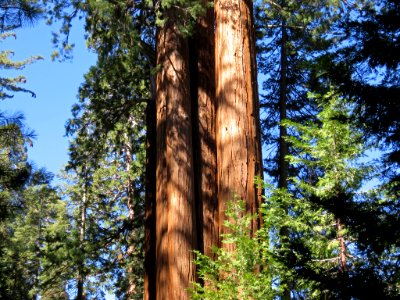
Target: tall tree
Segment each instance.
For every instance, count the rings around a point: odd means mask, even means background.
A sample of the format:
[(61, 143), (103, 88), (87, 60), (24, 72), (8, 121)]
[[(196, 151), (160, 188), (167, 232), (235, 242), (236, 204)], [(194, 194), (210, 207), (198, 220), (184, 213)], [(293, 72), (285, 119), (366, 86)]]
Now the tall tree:
[(346, 7), (341, 6), (341, 1), (313, 1), (303, 2), (287, 0), (283, 1), (266, 1), (257, 7), (258, 51), (258, 63), (261, 71), (265, 76), (262, 93), (261, 108), (262, 113), (263, 141), (266, 150), (265, 169), (268, 175), (272, 177), (280, 186), (286, 185), (287, 177), (293, 174), (294, 170), (289, 170), (289, 166), (284, 158), (291, 150), (284, 137), (288, 131), (280, 124), (285, 118), (298, 122), (304, 122), (314, 118), (317, 110), (314, 100), (307, 97), (307, 93), (311, 90), (312, 84), (315, 80), (314, 68), (319, 69), (315, 64), (315, 58), (322, 54), (335, 42), (326, 35), (335, 23), (340, 19), (342, 15), (346, 15)]
[[(94, 261), (93, 265), (101, 265), (107, 270), (99, 279), (96, 284), (113, 276), (118, 278), (117, 294), (136, 299), (142, 296), (143, 257), (142, 252), (143, 238), (144, 200), (144, 124), (143, 115), (149, 92), (146, 86), (146, 70), (141, 67), (134, 50), (127, 53), (117, 52), (101, 58), (85, 77), (86, 81), (80, 89), (80, 103), (73, 108), (74, 116), (68, 123), (68, 133), (74, 135), (74, 140), (71, 144), (71, 153), (70, 166), (77, 168), (86, 167), (91, 178), (89, 191), (90, 199), (87, 207), (90, 213), (87, 218), (89, 222), (87, 242), (91, 249), (90, 259)], [(134, 76), (138, 81), (132, 80)]]
[[(26, 146), (29, 141), (27, 137), (23, 134), (23, 129), (22, 116), (12, 118), (0, 116), (0, 176), (0, 231), (1, 241), (0, 245), (1, 269), (0, 268), (1, 275), (0, 290), (2, 295), (10, 297), (15, 293), (16, 298), (20, 292), (22, 298), (26, 295), (32, 287), (31, 283), (25, 292), (20, 287), (28, 282), (32, 273), (26, 276), (21, 276), (24, 271), (23, 266), (16, 268), (20, 261), (18, 249), (16, 250), (17, 242), (13, 244), (15, 220), (22, 214), (25, 205), (23, 197), (20, 196), (28, 180), (31, 173), (31, 167), (27, 162), (27, 150)], [(13, 279), (7, 279), (9, 275)], [(11, 270), (15, 271), (10, 274)]]
[[(278, 255), (283, 261), (282, 265), (288, 268), (286, 275), (279, 273), (284, 277), (290, 277), (289, 282), (296, 284), (291, 288), (294, 296), (312, 298), (314, 294), (318, 298), (325, 294), (331, 297), (345, 299), (353, 297), (360, 299), (372, 296), (376, 298), (391, 298), (397, 292), (388, 287), (392, 286), (393, 274), (380, 264), (380, 267), (374, 263), (374, 259), (387, 259), (385, 253), (392, 258), (395, 245), (396, 236), (382, 248), (372, 246), (372, 240), (377, 242), (381, 239), (376, 237), (379, 226), (391, 226), (389, 221), (397, 210), (396, 204), (381, 194), (381, 200), (362, 191), (362, 185), (371, 175), (371, 166), (360, 164), (359, 159), (366, 149), (366, 139), (360, 127), (349, 118), (352, 104), (342, 98), (340, 94), (332, 90), (323, 96), (319, 95), (315, 98), (322, 109), (317, 117), (320, 124), (307, 123), (303, 125), (287, 121), (293, 131), (301, 134), (297, 137), (292, 135), (290, 142), (297, 151), (295, 155), (290, 156), (291, 163), (303, 165), (312, 170), (316, 177), (311, 181), (307, 178), (296, 180), (300, 192), (297, 199), (292, 196), (287, 197), (281, 192), (280, 200), (274, 196), (266, 202), (271, 211), (266, 210), (272, 224), (288, 224), (290, 239), (277, 248)], [(281, 200), (292, 210), (289, 216), (282, 212), (283, 206)], [(389, 258), (386, 266), (393, 271), (393, 261)], [(281, 222), (274, 220), (279, 215), (286, 215)], [(369, 242), (365, 242), (364, 234), (372, 238)], [(375, 285), (371, 291), (365, 287)], [(301, 282), (307, 284), (302, 286)], [(382, 224), (380, 220), (385, 220)]]
[[(325, 34), (330, 27), (341, 15), (340, 1), (312, 1), (304, 2), (286, 0), (282, 1), (264, 1), (257, 9), (257, 26), (259, 33), (263, 33), (258, 41), (258, 61), (261, 71), (265, 75), (261, 105), (262, 117), (262, 133), (266, 156), (264, 168), (267, 174), (279, 188), (292, 190), (296, 188), (290, 184), (289, 177), (301, 172), (288, 162), (287, 158), (294, 150), (287, 141), (288, 131), (283, 122), (287, 119), (299, 122), (306, 122), (314, 118), (318, 110), (313, 99), (307, 98), (307, 92), (310, 88), (310, 84), (314, 79), (312, 75), (312, 67), (314, 63), (314, 57), (326, 49), (331, 43)], [(282, 244), (286, 242), (290, 234), (287, 228), (282, 227), (279, 235)], [(280, 282), (286, 288), (282, 299), (291, 299), (290, 289), (291, 283)], [(290, 204), (286, 209), (290, 215)]]
[[(217, 107), (216, 116), (217, 179), (219, 214), (219, 233), (223, 234), (225, 230), (223, 225), (225, 218), (226, 203), (236, 197), (245, 201), (246, 205), (246, 212), (257, 215), (261, 202), (261, 190), (255, 186), (254, 177), (262, 174), (259, 114), (256, 61), (255, 56), (255, 42), (253, 12), (253, 5), (251, 1), (220, 0), (215, 3), (215, 28), (216, 102)], [(252, 225), (251, 232), (255, 232), (259, 226), (257, 219)]]

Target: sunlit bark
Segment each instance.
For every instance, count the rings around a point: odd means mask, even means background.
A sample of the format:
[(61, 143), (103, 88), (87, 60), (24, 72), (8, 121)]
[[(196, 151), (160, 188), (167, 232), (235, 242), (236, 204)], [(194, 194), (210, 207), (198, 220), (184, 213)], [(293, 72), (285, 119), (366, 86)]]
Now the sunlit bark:
[(187, 289), (191, 281), (195, 281), (195, 270), (192, 250), (196, 248), (196, 231), (195, 224), (193, 171), (191, 111), (188, 54), (188, 43), (179, 31), (176, 20), (178, 13), (177, 9), (171, 8), (165, 11), (166, 22), (157, 32), (157, 64), (159, 68), (156, 79), (157, 146), (156, 192), (156, 299), (189, 299)]
[[(252, 11), (252, 1), (234, 0), (217, 0), (215, 4), (216, 24), (216, 87), (217, 103), (216, 126), (217, 133), (216, 137), (217, 145), (217, 170), (220, 233), (224, 233), (225, 230), (222, 225), (224, 220), (227, 202), (237, 197), (245, 201), (247, 213), (256, 214), (261, 202), (261, 191), (254, 186), (254, 177), (261, 174), (261, 154), (258, 101), (253, 20)], [(256, 231), (259, 224), (257, 220), (252, 224), (252, 232)], [(228, 245), (221, 246), (229, 248)]]

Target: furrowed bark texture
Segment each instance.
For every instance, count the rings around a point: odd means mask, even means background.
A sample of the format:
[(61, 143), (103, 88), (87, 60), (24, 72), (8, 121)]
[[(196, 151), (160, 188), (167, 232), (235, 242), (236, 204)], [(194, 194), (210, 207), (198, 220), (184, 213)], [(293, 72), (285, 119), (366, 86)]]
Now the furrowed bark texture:
[(214, 48), (214, 13), (213, 9), (209, 9), (204, 17), (199, 18), (197, 24), (196, 31), (190, 44), (190, 57), (191, 67), (190, 71), (192, 95), (193, 133), (193, 145), (195, 176), (195, 182), (198, 235), (198, 247), (200, 251), (208, 256), (214, 257), (210, 247), (218, 245), (218, 209), (217, 194), (216, 171), (217, 167), (216, 148), (216, 140), (215, 118), (216, 114), (215, 101), (215, 71)]
[(194, 194), (193, 171), (191, 111), (188, 54), (188, 43), (179, 32), (176, 18), (178, 11), (173, 8), (165, 10), (167, 22), (157, 31), (157, 65), (160, 69), (157, 74), (156, 81), (157, 141), (156, 196), (156, 283), (156, 298), (168, 300), (173, 299), (189, 299), (186, 289), (188, 288), (191, 281), (195, 281), (195, 269), (191, 250), (196, 249), (196, 220), (194, 208)]
[[(226, 231), (222, 225), (225, 218), (226, 203), (236, 197), (244, 200), (246, 204), (246, 213), (257, 214), (261, 199), (261, 191), (254, 186), (254, 176), (261, 176), (261, 151), (258, 102), (254, 35), (252, 9), (252, 1), (234, 0), (217, 0), (215, 4), (216, 32), (215, 58), (216, 62), (216, 84), (217, 106), (216, 121), (217, 163), (218, 169), (217, 173), (219, 212), (219, 230), (220, 234)], [(252, 223), (252, 233), (256, 231), (259, 225), (259, 219)], [(229, 249), (230, 245), (221, 245)]]

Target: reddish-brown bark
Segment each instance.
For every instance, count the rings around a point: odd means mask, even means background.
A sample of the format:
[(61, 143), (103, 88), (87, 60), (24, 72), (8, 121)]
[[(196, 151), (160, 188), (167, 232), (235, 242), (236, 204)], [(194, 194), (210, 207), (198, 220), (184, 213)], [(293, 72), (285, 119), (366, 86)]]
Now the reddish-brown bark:
[[(156, 115), (156, 172), (155, 203), (146, 198), (146, 258), (145, 299), (188, 299), (187, 289), (196, 278), (191, 250), (198, 249), (211, 256), (211, 246), (217, 244), (219, 236), (223, 232), (222, 225), (227, 202), (236, 196), (245, 200), (247, 211), (256, 214), (261, 202), (261, 190), (254, 186), (254, 176), (261, 176), (261, 149), (254, 38), (251, 1), (245, 2), (237, 0), (218, 0), (215, 8), (216, 20), (212, 11), (198, 20), (196, 35), (191, 44), (190, 68), (187, 41), (178, 30), (176, 17), (179, 13), (175, 7), (164, 10), (166, 23), (158, 29), (157, 40)], [(252, 224), (252, 233), (257, 230), (260, 222), (256, 221)], [(151, 269), (153, 265), (156, 276), (152, 278)], [(153, 256), (156, 264), (150, 264)]]
[(156, 190), (156, 298), (165, 300), (174, 299), (189, 299), (187, 289), (191, 281), (196, 280), (192, 249), (196, 249), (196, 224), (194, 194), (192, 144), (192, 136), (189, 69), (188, 60), (188, 43), (179, 31), (176, 19), (179, 13), (178, 9), (170, 8), (165, 11), (166, 23), (157, 31), (157, 64), (159, 68), (156, 78), (157, 145)]
[[(216, 0), (215, 5), (216, 31), (215, 47), (217, 111), (216, 115), (217, 171), (219, 211), (219, 232), (224, 234), (223, 222), (226, 218), (225, 213), (227, 202), (237, 197), (245, 201), (247, 213), (257, 214), (261, 199), (261, 191), (255, 187), (254, 176), (261, 176), (261, 150), (257, 85), (257, 76), (255, 58), (255, 50), (252, 8), (252, 1), (234, 0)], [(258, 221), (252, 224), (252, 232), (257, 231)]]

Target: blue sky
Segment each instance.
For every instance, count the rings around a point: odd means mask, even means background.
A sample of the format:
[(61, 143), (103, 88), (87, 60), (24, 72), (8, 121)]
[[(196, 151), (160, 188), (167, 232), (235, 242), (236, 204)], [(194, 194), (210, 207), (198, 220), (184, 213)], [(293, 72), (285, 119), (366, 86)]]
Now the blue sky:
[(34, 91), (38, 97), (34, 98), (25, 93), (16, 93), (14, 98), (0, 102), (0, 110), (10, 113), (20, 111), (26, 116), (25, 122), (28, 127), (36, 132), (37, 137), (32, 148), (29, 149), (29, 160), (34, 162), (37, 167), (43, 167), (56, 174), (68, 160), (67, 150), (68, 140), (65, 136), (65, 123), (71, 115), (70, 111), (73, 103), (77, 101), (78, 88), (83, 81), (83, 76), (96, 61), (96, 56), (87, 49), (84, 39), (83, 24), (76, 22), (72, 28), (70, 39), (75, 45), (73, 61), (53, 62), (50, 56), (54, 49), (51, 40), (51, 32), (56, 30), (59, 24), (55, 24), (52, 28), (41, 22), (15, 31), (17, 38), (10, 37), (0, 44), (0, 50), (11, 50), (15, 52), (12, 58), (15, 61), (25, 59), (33, 55), (39, 55), (45, 58), (27, 66), (22, 70), (14, 72), (6, 72), (2, 69), (2, 76), (10, 76), (7, 74), (24, 75), (27, 79), (27, 83), (22, 86)]
[[(65, 123), (71, 116), (71, 107), (77, 100), (78, 89), (83, 80), (83, 76), (96, 61), (96, 55), (87, 49), (84, 38), (83, 23), (77, 21), (72, 28), (70, 42), (75, 44), (72, 61), (59, 62), (51, 61), (51, 54), (54, 49), (51, 42), (52, 36), (51, 31), (57, 31), (59, 24), (50, 27), (41, 22), (29, 27), (25, 27), (14, 31), (17, 38), (9, 38), (0, 44), (0, 50), (10, 50), (15, 51), (12, 60), (16, 61), (23, 60), (31, 56), (41, 55), (44, 59), (27, 66), (22, 70), (9, 72), (2, 70), (2, 76), (22, 75), (26, 77), (27, 83), (22, 86), (35, 92), (37, 98), (32, 98), (30, 94), (24, 93), (16, 93), (13, 98), (0, 102), (0, 110), (10, 113), (21, 112), (25, 115), (25, 123), (30, 129), (34, 130), (37, 136), (32, 147), (28, 151), (28, 158), (38, 168), (44, 167), (56, 175), (68, 161), (68, 139), (65, 135)], [(113, 295), (107, 294), (105, 299), (109, 300), (116, 299)]]

